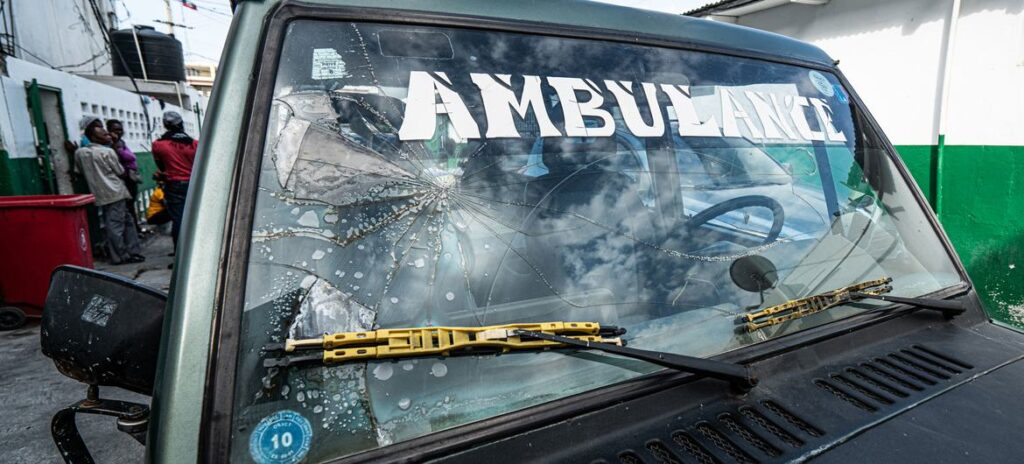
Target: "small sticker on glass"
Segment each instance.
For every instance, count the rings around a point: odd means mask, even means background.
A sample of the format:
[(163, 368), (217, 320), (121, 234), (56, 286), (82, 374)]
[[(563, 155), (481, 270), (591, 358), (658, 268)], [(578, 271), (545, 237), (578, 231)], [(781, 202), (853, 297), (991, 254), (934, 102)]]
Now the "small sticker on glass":
[(310, 449), (312, 438), (312, 428), (309, 421), (299, 413), (291, 410), (281, 410), (261, 420), (250, 436), (249, 454), (257, 464), (292, 464), (297, 463), (303, 459)]
[(834, 94), (833, 86), (826, 76), (817, 71), (810, 71), (808, 76), (813, 86), (821, 93), (827, 97), (832, 97)]
[(313, 50), (312, 68), (311, 77), (317, 80), (342, 78), (348, 76), (346, 69), (346, 65), (342, 57), (332, 48), (321, 48)]

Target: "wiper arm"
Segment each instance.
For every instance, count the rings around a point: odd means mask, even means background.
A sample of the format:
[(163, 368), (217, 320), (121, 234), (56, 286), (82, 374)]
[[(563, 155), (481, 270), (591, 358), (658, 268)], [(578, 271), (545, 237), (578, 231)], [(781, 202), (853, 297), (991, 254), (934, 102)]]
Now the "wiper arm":
[(749, 367), (739, 364), (666, 352), (644, 350), (618, 345), (586, 341), (561, 336), (519, 329), (512, 331), (518, 335), (534, 338), (616, 354), (622, 356), (641, 360), (668, 368), (728, 381), (741, 392), (746, 392), (752, 389), (758, 382)]
[(967, 310), (963, 300), (958, 299), (954, 300), (946, 300), (931, 298), (911, 298), (859, 292), (851, 292), (851, 297), (856, 298), (873, 299), (890, 302), (910, 305), (922, 309), (931, 309), (940, 311), (949, 318), (963, 313)]
[[(477, 327), (425, 327), (328, 334), (318, 338), (297, 340), (289, 339), (282, 343), (267, 345), (264, 350), (289, 352), (284, 357), (264, 359), (264, 367), (285, 367), (300, 363), (317, 362), (329, 364), (379, 359), (442, 356), (559, 348), (570, 346), (603, 351), (649, 362), (669, 368), (729, 381), (740, 391), (749, 391), (757, 382), (748, 367), (742, 365), (683, 355), (628, 348), (619, 336), (626, 332), (623, 328), (605, 326), (592, 322), (543, 322)], [(295, 351), (317, 350), (310, 354), (289, 354)]]
[(964, 312), (966, 308), (961, 300), (945, 300), (925, 298), (913, 298), (884, 295), (893, 289), (891, 285), (892, 278), (884, 277), (798, 299), (788, 301), (784, 303), (744, 314), (740, 317), (748, 332), (752, 332), (829, 309), (833, 307), (864, 299), (871, 299), (911, 305), (921, 309), (932, 309), (941, 311), (948, 318)]

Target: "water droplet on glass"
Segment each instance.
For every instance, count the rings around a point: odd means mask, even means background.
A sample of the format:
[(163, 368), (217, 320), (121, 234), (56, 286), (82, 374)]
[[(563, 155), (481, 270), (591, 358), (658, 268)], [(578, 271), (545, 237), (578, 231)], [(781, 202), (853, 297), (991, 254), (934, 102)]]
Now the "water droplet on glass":
[(298, 223), (303, 226), (317, 228), (320, 224), (319, 219), (314, 211), (310, 210), (302, 214), (298, 220)]
[(454, 293), (450, 292), (447, 292), (445, 295), (446, 300), (451, 301), (452, 301), (456, 298), (455, 297)]
[(364, 274), (361, 272), (356, 271), (353, 275), (356, 279), (360, 279), (362, 278)]
[(309, 275), (304, 278), (300, 284), (301, 288), (308, 289), (312, 287), (312, 286), (315, 282), (317, 280), (315, 276), (311, 275)]
[(301, 403), (305, 401), (305, 393), (300, 391), (300, 392), (297, 393), (296, 397), (296, 401)]
[(396, 297), (392, 297), (391, 296), (390, 301), (393, 304), (397, 304), (399, 301), (400, 300)]
[(444, 377), (447, 373), (448, 370), (446, 365), (440, 362), (435, 362), (431, 367), (431, 374), (435, 377)]
[(385, 381), (389, 379), (393, 374), (393, 368), (391, 364), (379, 364), (374, 368), (373, 373), (375, 378), (381, 381)]
[(414, 266), (418, 268), (420, 268), (424, 267), (425, 263), (423, 259), (424, 258), (419, 258), (414, 261)]
[(326, 254), (324, 251), (320, 250), (316, 250), (312, 255), (312, 259), (315, 260), (319, 260), (323, 258)]
[(292, 215), (298, 215), (300, 211), (301, 210), (297, 207), (296, 207), (292, 209), (291, 212)]
[(319, 414), (323, 412), (323, 407), (320, 405), (318, 405), (314, 407), (313, 411), (315, 414)]
[(412, 401), (408, 398), (401, 398), (398, 403), (398, 407), (403, 410), (407, 410), (410, 406)]
[(403, 370), (407, 371), (411, 371), (414, 367), (413, 363), (411, 362), (406, 361), (401, 363), (401, 366)]

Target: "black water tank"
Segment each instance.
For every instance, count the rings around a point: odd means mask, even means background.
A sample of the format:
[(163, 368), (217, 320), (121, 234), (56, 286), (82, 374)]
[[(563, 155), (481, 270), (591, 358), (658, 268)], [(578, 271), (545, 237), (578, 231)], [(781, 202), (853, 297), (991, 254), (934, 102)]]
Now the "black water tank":
[[(130, 76), (140, 79), (144, 77), (140, 63), (144, 63), (147, 77), (151, 80), (176, 81), (185, 81), (184, 59), (181, 42), (171, 36), (156, 31), (150, 26), (135, 26), (135, 35), (131, 29), (124, 29), (115, 31), (110, 34), (112, 45), (120, 52), (123, 62), (115, 50), (111, 58), (113, 65), (113, 75)], [(138, 49), (136, 45), (136, 36), (138, 41)], [(142, 56), (140, 61), (139, 50)]]

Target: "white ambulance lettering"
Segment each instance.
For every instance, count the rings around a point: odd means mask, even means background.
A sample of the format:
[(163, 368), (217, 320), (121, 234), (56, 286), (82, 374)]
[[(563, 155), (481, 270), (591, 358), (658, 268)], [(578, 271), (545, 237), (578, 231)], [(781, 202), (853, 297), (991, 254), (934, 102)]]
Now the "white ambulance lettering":
[(496, 74), (501, 84), (488, 74), (478, 73), (472, 73), (470, 76), (475, 85), (480, 89), (487, 121), (486, 138), (519, 138), (520, 136), (512, 116), (512, 110), (524, 120), (528, 115), (528, 111), (532, 108), (539, 127), (541, 137), (557, 137), (562, 135), (551, 121), (545, 107), (541, 90), (541, 77), (527, 75), (523, 76), (524, 82), (521, 96), (517, 98), (511, 87), (511, 74)]
[(645, 124), (632, 91), (633, 83), (629, 81), (619, 81), (605, 80), (604, 83), (606, 87), (614, 96), (618, 102), (624, 122), (630, 131), (637, 137), (661, 137), (665, 131), (665, 126), (657, 95), (657, 87), (652, 83), (641, 83), (642, 87), (646, 96), (646, 101), (652, 121), (650, 125)]
[[(399, 139), (404, 140), (429, 140), (433, 138), (436, 126), (436, 115), (444, 114), (449, 117), (456, 136), (463, 139), (480, 139), (479, 129), (471, 114), (459, 94), (449, 87), (453, 83), (443, 71), (435, 74), (445, 82), (439, 81), (425, 71), (414, 71), (410, 73), (408, 95), (402, 126), (399, 130)], [(441, 103), (436, 103), (439, 97)]]
[(742, 120), (745, 124), (750, 132), (751, 138), (756, 139), (763, 138), (760, 131), (756, 126), (752, 119), (743, 107), (726, 87), (718, 87), (721, 101), (721, 108), (723, 135), (727, 137), (742, 137), (737, 121)]
[(690, 136), (720, 137), (722, 133), (713, 115), (707, 121), (701, 122), (691, 99), (689, 86), (662, 84), (661, 88), (668, 96), (678, 120), (678, 134), (683, 137)]
[(832, 110), (823, 99), (817, 98), (810, 98), (810, 102), (814, 108), (817, 115), (821, 123), (820, 127), (824, 127), (826, 136), (830, 141), (843, 142), (847, 140), (844, 134), (836, 129), (832, 117)]
[(794, 130), (786, 122), (779, 108), (776, 96), (760, 92), (746, 91), (745, 94), (753, 106), (764, 130), (765, 138), (772, 139), (782, 139), (784, 132), (785, 138), (792, 139), (797, 139), (798, 137)]
[[(569, 137), (606, 137), (614, 134), (615, 128), (614, 120), (609, 112), (600, 108), (604, 102), (604, 98), (593, 81), (578, 78), (560, 77), (548, 77), (547, 82), (556, 90), (563, 113), (565, 124), (565, 135)], [(601, 119), (603, 123), (597, 127), (586, 127), (583, 117), (592, 117)], [(577, 92), (584, 92), (590, 95), (588, 99), (581, 101), (577, 98)]]

